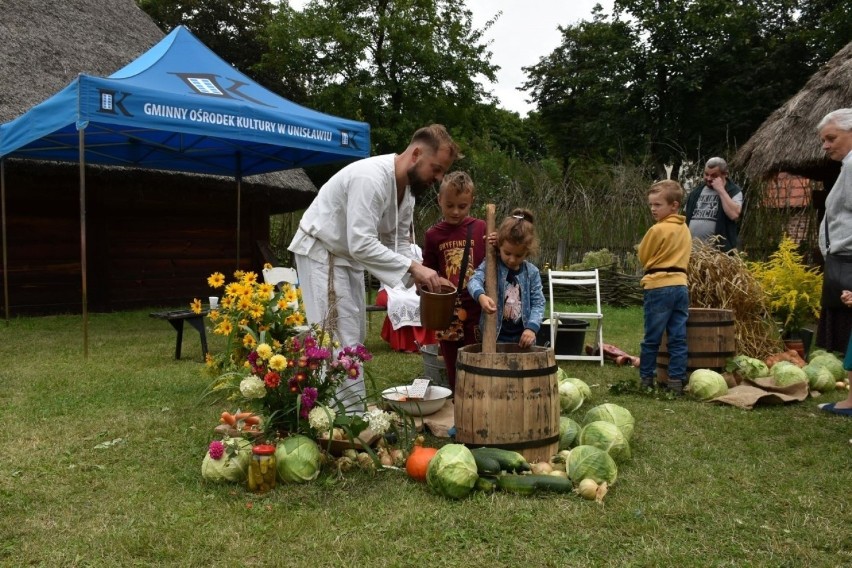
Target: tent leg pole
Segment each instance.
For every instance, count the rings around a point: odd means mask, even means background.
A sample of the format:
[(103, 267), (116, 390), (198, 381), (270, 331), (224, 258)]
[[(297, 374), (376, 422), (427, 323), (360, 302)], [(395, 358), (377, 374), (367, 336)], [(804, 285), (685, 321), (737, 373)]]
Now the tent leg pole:
[(81, 272), (82, 294), (83, 338), (83, 352), (84, 358), (88, 358), (88, 320), (87, 297), (87, 263), (86, 222), (86, 195), (85, 172), (85, 164), (84, 129), (79, 129), (79, 161), (80, 193), (80, 220), (81, 242)]
[(241, 231), (241, 154), (239, 151), (236, 155), (237, 167), (236, 181), (237, 197), (237, 210), (236, 233), (237, 231), (236, 240), (236, 270), (240, 270), (241, 250), (240, 251)]
[(8, 272), (7, 236), (6, 229), (6, 203), (5, 180), (5, 159), (0, 158), (0, 205), (2, 220), (2, 243), (3, 269), (4, 305), (5, 324), (8, 328), (10, 320)]

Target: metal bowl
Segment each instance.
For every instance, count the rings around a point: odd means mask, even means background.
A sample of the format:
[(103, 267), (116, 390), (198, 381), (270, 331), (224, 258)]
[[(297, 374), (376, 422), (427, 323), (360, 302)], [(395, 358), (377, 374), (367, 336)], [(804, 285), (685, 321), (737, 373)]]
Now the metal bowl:
[(412, 416), (425, 416), (433, 414), (441, 409), (446, 401), (452, 394), (452, 390), (439, 386), (431, 385), (427, 388), (424, 399), (401, 400), (407, 397), (408, 385), (386, 388), (382, 393), (383, 400), (396, 410)]

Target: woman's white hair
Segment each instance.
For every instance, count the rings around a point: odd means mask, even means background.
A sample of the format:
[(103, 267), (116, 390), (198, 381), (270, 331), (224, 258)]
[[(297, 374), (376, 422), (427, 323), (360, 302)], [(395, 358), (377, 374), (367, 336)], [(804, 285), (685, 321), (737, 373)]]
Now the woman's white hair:
[(829, 113), (818, 123), (817, 128), (818, 131), (823, 129), (826, 125), (833, 124), (838, 128), (847, 131), (852, 131), (852, 108), (841, 108)]

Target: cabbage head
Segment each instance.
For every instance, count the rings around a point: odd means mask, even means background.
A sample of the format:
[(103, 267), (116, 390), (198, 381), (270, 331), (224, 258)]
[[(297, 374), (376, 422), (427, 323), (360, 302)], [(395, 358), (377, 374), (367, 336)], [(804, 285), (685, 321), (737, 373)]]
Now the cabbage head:
[(828, 354), (829, 354), (829, 352), (823, 349), (814, 349), (810, 351), (808, 358), (808, 362), (810, 362), (815, 358), (821, 355)]
[(613, 459), (618, 464), (630, 459), (631, 455), (629, 444), (620, 429), (614, 423), (603, 421), (594, 421), (584, 426), (579, 435), (579, 444), (593, 446), (606, 451)]
[(560, 416), (559, 433), (559, 450), (567, 450), (574, 444), (580, 431), (580, 427), (578, 423), (572, 419), (564, 416)]
[(710, 400), (728, 393), (728, 388), (727, 383), (722, 375), (714, 371), (707, 369), (696, 369), (690, 376), (687, 389), (691, 396), (699, 400), (704, 401)]
[(477, 466), (473, 455), (467, 447), (461, 444), (447, 444), (439, 449), (428, 465), (426, 478), (428, 486), (441, 495), (453, 499), (462, 499), (468, 496), (475, 484), (478, 478)]
[(613, 423), (618, 427), (628, 441), (632, 438), (634, 429), (635, 421), (631, 413), (625, 408), (612, 403), (605, 403), (592, 408), (586, 414), (584, 418), (584, 424), (588, 424), (595, 421), (601, 420)]
[(726, 368), (729, 372), (733, 372), (743, 378), (754, 379), (761, 377), (766, 377), (770, 375), (769, 369), (765, 363), (761, 360), (743, 355), (738, 355), (732, 359), (730, 363)]
[(573, 449), (568, 457), (566, 466), (569, 478), (576, 484), (585, 479), (592, 479), (597, 483), (606, 482), (611, 485), (616, 481), (617, 473), (617, 465), (610, 455), (605, 451), (593, 446), (581, 445)]
[(251, 442), (242, 438), (237, 437), (224, 440), (225, 450), (221, 458), (217, 460), (213, 459), (208, 451), (203, 460), (201, 469), (203, 479), (214, 482), (242, 482), (246, 479), (249, 463), (251, 459)]
[(278, 443), (275, 453), (278, 476), (284, 482), (291, 482), (300, 483), (315, 480), (321, 471), (321, 451), (315, 442), (306, 436), (296, 435), (286, 438)]
[(561, 383), (563, 381), (569, 378), (566, 372), (560, 366), (557, 371), (557, 381)]
[(563, 380), (570, 382), (579, 389), (584, 401), (585, 402), (591, 399), (591, 392), (590, 388), (587, 383), (578, 378), (571, 377), (567, 377)]
[(566, 380), (558, 384), (558, 388), (561, 412), (572, 412), (578, 409), (583, 403), (583, 396), (578, 388), (571, 382)]
[(810, 359), (810, 364), (824, 366), (830, 371), (835, 381), (842, 381), (844, 378), (845, 372), (843, 368), (843, 362), (833, 354), (829, 353), (825, 353)]
[(771, 374), (776, 385), (780, 387), (784, 387), (801, 382), (808, 383), (808, 377), (803, 369), (794, 364), (787, 361), (780, 361), (771, 367)]
[(822, 392), (828, 392), (833, 391), (836, 387), (834, 377), (826, 367), (812, 363), (806, 365), (803, 369), (807, 377), (810, 390)]

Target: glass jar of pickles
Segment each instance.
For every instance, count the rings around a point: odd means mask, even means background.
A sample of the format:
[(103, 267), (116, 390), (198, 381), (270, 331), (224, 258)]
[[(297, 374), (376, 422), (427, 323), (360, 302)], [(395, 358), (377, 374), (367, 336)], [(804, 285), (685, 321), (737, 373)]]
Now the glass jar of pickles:
[(247, 479), (249, 490), (254, 492), (261, 493), (265, 492), (275, 487), (277, 472), (275, 454), (275, 445), (261, 444), (253, 446), (252, 451), (252, 458), (249, 464)]

